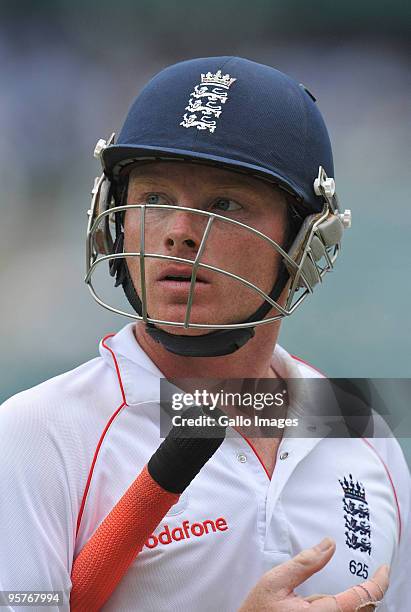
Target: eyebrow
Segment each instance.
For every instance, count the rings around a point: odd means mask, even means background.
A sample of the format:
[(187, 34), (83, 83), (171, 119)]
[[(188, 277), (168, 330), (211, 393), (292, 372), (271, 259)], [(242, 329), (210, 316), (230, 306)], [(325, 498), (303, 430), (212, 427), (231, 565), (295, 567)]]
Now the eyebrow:
[(156, 183), (156, 184), (164, 180), (164, 178), (162, 177), (154, 178), (156, 177), (151, 178), (150, 176), (146, 175), (138, 175), (140, 176), (135, 176), (133, 177), (133, 181), (139, 181), (147, 183)]
[[(231, 180), (226, 178), (221, 182), (214, 182), (209, 186), (216, 189), (239, 188), (245, 188), (251, 191), (255, 192), (255, 187), (251, 185), (245, 181), (238, 181), (234, 176)], [(158, 185), (170, 180), (167, 176), (157, 176), (151, 172), (143, 173), (133, 176), (134, 180)]]

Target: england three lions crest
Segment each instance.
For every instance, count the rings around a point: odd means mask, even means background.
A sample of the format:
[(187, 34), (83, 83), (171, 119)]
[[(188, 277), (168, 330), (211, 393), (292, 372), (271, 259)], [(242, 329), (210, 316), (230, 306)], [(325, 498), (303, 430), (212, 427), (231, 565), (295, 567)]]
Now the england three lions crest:
[(199, 130), (208, 130), (213, 134), (217, 126), (217, 122), (222, 112), (223, 106), (227, 101), (230, 87), (236, 80), (236, 78), (231, 78), (229, 74), (223, 75), (220, 69), (214, 75), (210, 72), (201, 75), (201, 83), (196, 85), (191, 93), (188, 104), (184, 109), (189, 112), (184, 114), (183, 119), (179, 124), (186, 128), (196, 127)]
[(368, 504), (366, 500), (365, 489), (362, 483), (353, 480), (353, 476), (349, 473), (349, 479), (345, 478), (339, 480), (344, 493), (343, 501), (345, 524), (345, 533), (347, 546), (352, 549), (367, 553), (371, 556), (371, 530), (369, 521), (370, 517)]

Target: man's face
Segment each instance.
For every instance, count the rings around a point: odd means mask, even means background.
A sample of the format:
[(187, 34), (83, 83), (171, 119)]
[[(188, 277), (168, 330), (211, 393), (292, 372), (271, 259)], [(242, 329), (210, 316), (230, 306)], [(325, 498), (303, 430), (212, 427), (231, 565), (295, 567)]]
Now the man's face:
[[(284, 242), (286, 225), (286, 202), (282, 194), (265, 182), (231, 171), (192, 163), (160, 161), (141, 164), (134, 167), (129, 177), (128, 204), (159, 204), (176, 205), (215, 213), (250, 226), (280, 244)], [(213, 223), (200, 261), (237, 275), (254, 284), (266, 293), (270, 292), (277, 274), (280, 256), (267, 241), (238, 226), (216, 219)], [(215, 271), (199, 268), (190, 318), (191, 323), (216, 324), (227, 324), (240, 322), (249, 317), (264, 301), (256, 292), (234, 279)], [(195, 260), (209, 217), (187, 211), (147, 209), (145, 225), (145, 252), (183, 258), (191, 261)], [(184, 322), (191, 280), (176, 280), (172, 278), (181, 274), (191, 275), (192, 265), (147, 257), (145, 261), (145, 278), (148, 314), (151, 318)], [(125, 217), (125, 252), (140, 252), (141, 209), (129, 209)], [(137, 293), (142, 297), (139, 257), (128, 257), (127, 262)], [(204, 333), (204, 329), (185, 329), (159, 325), (170, 333), (197, 335)]]

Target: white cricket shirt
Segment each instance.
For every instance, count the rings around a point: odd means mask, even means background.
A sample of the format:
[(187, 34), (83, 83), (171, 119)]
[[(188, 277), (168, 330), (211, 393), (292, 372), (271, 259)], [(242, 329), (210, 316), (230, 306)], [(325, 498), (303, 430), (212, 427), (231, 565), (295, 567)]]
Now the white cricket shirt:
[[(104, 608), (105, 611), (171, 612), (235, 612), (263, 573), (330, 535), (337, 542), (337, 552), (325, 568), (298, 588), (297, 594), (336, 593), (362, 581), (384, 563), (391, 564), (391, 583), (382, 612), (403, 612), (411, 605), (410, 518), (411, 478), (400, 447), (395, 438), (347, 439), (283, 437), (279, 448), (276, 465), (271, 481), (250, 443), (238, 434), (228, 437), (156, 529)], [(13, 397), (0, 407), (0, 590), (63, 590), (68, 598), (72, 561), (159, 446), (159, 398), (161, 373), (137, 343), (129, 324), (114, 336), (106, 338), (100, 345), (100, 357)], [(273, 367), (281, 378), (305, 378), (321, 376), (312, 368), (294, 358), (277, 345), (273, 357)]]

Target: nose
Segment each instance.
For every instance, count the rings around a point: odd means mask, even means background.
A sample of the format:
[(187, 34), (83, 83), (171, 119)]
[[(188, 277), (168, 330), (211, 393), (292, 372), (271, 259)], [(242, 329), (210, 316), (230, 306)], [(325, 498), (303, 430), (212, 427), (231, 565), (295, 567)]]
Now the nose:
[(201, 242), (202, 234), (202, 226), (204, 225), (198, 215), (191, 212), (173, 211), (169, 219), (164, 238), (166, 248), (171, 252), (187, 251), (193, 252), (197, 251)]

